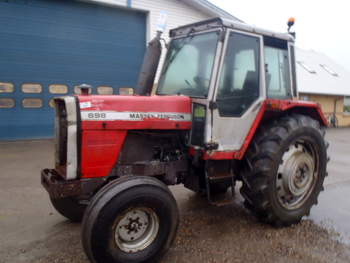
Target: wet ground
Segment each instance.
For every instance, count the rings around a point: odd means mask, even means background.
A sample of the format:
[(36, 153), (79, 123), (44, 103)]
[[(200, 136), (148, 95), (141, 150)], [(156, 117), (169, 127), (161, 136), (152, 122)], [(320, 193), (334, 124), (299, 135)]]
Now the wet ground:
[[(172, 188), (179, 205), (181, 216), (181, 223), (176, 241), (162, 263), (199, 262), (203, 263), (240, 262), (350, 262), (350, 129), (340, 129), (338, 130), (329, 130), (327, 137), (331, 143), (330, 150), (329, 176), (325, 183), (325, 190), (319, 198), (319, 205), (313, 208), (310, 217), (304, 219), (301, 224), (289, 228), (277, 229), (257, 222), (253, 216), (243, 208), (241, 198), (238, 193), (234, 204), (221, 208), (209, 206), (204, 199), (180, 186)], [(58, 214), (50, 205), (47, 194), (40, 185), (39, 172), (42, 167), (53, 167), (53, 146), (51, 141), (0, 143), (0, 263), (40, 263), (63, 262), (88, 263), (80, 242), (80, 225), (70, 223)]]

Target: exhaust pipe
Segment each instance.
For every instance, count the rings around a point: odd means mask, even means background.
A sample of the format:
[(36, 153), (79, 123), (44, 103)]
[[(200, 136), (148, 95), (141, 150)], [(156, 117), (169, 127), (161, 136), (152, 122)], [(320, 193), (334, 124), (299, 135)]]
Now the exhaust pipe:
[(139, 76), (136, 93), (140, 95), (147, 96), (151, 94), (155, 79), (157, 71), (161, 56), (162, 49), (161, 40), (161, 36), (162, 32), (158, 31), (157, 35), (154, 39), (149, 42), (144, 58), (141, 70)]

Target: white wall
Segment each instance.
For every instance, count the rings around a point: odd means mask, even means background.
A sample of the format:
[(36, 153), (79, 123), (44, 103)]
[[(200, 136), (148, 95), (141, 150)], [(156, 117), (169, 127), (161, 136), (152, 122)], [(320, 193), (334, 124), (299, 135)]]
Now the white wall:
[[(210, 18), (212, 16), (194, 8), (192, 6), (185, 4), (186, 0), (131, 0), (131, 9), (135, 9), (143, 11), (149, 13), (148, 18), (148, 31), (147, 40), (151, 40), (155, 36), (156, 32), (156, 26), (157, 20), (161, 11), (165, 11), (168, 15), (167, 33), (165, 32), (164, 36), (168, 37), (168, 30), (179, 26), (191, 23)], [(127, 5), (129, 1), (127, 0), (79, 0), (81, 1), (98, 3), (113, 6), (125, 8), (129, 8)]]
[[(200, 21), (209, 18), (209, 16), (189, 6), (178, 0), (132, 0), (132, 7), (135, 8), (149, 11), (148, 20), (147, 41), (151, 40), (156, 34), (156, 28), (157, 22), (160, 12), (165, 11), (167, 14), (167, 28), (162, 37), (169, 41), (169, 30), (183, 25), (191, 23)], [(165, 59), (166, 50), (163, 46), (163, 50), (161, 60), (156, 77), (156, 81), (157, 83), (161, 72), (162, 65)]]
[[(152, 39), (156, 33), (156, 26), (157, 20), (161, 11), (164, 11), (168, 14), (167, 27), (168, 30), (173, 28), (190, 23), (196, 22), (202, 20), (207, 19), (209, 16), (189, 6), (178, 0), (132, 0), (132, 7), (135, 8), (149, 11), (149, 33), (148, 40)], [(168, 37), (168, 31), (163, 35)]]

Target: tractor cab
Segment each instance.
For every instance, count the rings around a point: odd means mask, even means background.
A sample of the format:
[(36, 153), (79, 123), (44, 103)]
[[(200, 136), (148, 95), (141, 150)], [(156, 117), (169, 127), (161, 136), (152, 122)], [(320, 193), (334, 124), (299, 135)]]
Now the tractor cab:
[(290, 100), (297, 96), (294, 51), (294, 38), (288, 34), (280, 34), (256, 28), (248, 25), (218, 18), (174, 29), (170, 31), (171, 40), (156, 92), (157, 95), (177, 95), (190, 96), (193, 100), (193, 126), (190, 144), (194, 146), (207, 146), (219, 151), (237, 151), (241, 149), (246, 137), (266, 99)]

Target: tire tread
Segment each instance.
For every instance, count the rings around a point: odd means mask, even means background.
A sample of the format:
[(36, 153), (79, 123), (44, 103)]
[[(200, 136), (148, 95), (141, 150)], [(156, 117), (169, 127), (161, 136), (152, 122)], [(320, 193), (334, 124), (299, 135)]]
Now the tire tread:
[[(308, 116), (297, 114), (291, 114), (270, 122), (261, 127), (255, 136), (251, 145), (247, 151), (245, 158), (245, 164), (242, 175), (242, 180), (243, 184), (240, 191), (245, 200), (244, 205), (263, 222), (271, 224), (278, 227), (291, 225), (299, 222), (302, 217), (294, 218), (287, 220), (278, 216), (272, 205), (268, 194), (269, 190), (268, 181), (273, 174), (272, 171), (276, 169), (276, 157), (281, 156), (281, 145), (292, 133), (302, 128), (312, 128), (318, 131), (324, 140), (325, 132), (325, 128), (320, 126), (319, 122)], [(312, 201), (312, 205), (317, 204), (318, 192)], [(324, 148), (328, 148), (329, 143), (325, 141)], [(323, 191), (323, 185), (321, 187), (315, 191)], [(322, 182), (327, 172), (323, 172), (323, 178), (321, 178)], [(309, 213), (311, 207), (306, 210)]]

